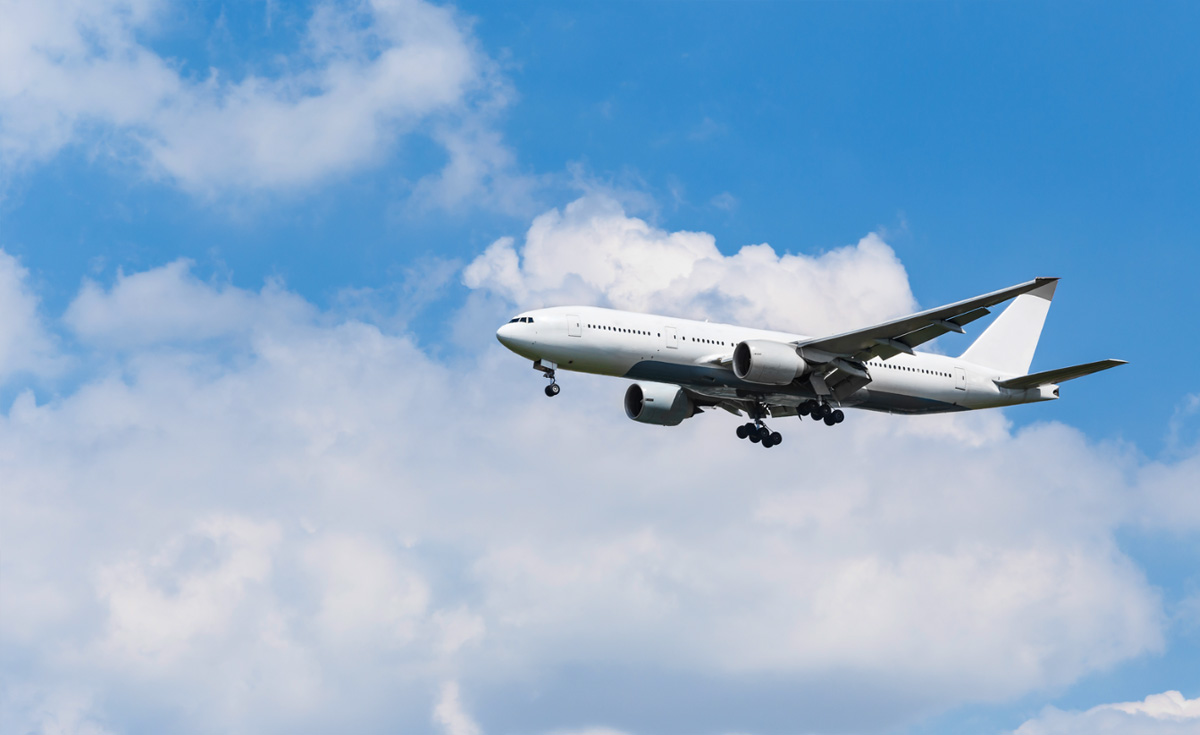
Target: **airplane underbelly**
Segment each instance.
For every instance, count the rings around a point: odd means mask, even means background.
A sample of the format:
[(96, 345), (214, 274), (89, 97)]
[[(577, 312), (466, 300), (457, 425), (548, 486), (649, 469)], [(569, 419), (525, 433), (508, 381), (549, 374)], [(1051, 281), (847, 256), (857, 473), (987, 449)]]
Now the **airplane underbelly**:
[(621, 351), (588, 345), (577, 345), (566, 349), (547, 346), (542, 349), (542, 358), (554, 361), (562, 369), (579, 372), (622, 377), (642, 357)]
[(952, 386), (948, 386), (944, 389), (936, 385), (927, 385), (922, 381), (911, 381), (878, 379), (872, 382), (855, 395), (861, 400), (857, 405), (861, 408), (891, 413), (911, 414), (941, 413), (965, 410), (958, 400), (963, 397), (961, 391), (953, 391)]

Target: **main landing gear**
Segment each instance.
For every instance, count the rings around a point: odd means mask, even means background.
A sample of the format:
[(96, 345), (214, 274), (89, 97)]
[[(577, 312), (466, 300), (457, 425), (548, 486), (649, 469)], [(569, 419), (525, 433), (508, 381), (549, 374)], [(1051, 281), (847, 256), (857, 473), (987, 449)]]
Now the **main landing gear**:
[(736, 433), (739, 438), (744, 439), (748, 439), (754, 443), (761, 443), (762, 447), (769, 448), (777, 445), (782, 442), (782, 435), (778, 432), (772, 431), (761, 422), (761, 419), (754, 422), (745, 424), (737, 427)]
[(547, 397), (553, 397), (558, 395), (562, 388), (557, 384), (555, 371), (556, 367), (555, 363), (538, 360), (533, 365), (534, 369), (541, 371), (551, 382), (545, 387), (544, 392)]
[(822, 420), (827, 426), (831, 426), (841, 423), (845, 418), (844, 412), (839, 409), (834, 409), (829, 404), (816, 401), (810, 400), (802, 403), (797, 407), (798, 416), (802, 419), (805, 416), (810, 416), (814, 420)]
[(771, 431), (763, 422), (763, 417), (767, 415), (766, 407), (758, 403), (749, 413), (753, 421), (737, 427), (737, 436), (742, 439), (748, 439), (753, 443), (758, 443), (767, 449), (782, 443), (782, 436), (779, 432)]

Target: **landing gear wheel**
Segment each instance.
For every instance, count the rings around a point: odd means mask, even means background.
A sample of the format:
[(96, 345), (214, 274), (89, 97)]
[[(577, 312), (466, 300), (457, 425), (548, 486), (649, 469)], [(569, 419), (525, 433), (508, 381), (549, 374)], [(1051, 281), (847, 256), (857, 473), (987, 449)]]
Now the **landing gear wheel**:
[(797, 406), (797, 412), (799, 417), (802, 418), (809, 415), (812, 411), (813, 407), (813, 403), (810, 401), (806, 401)]
[(761, 437), (757, 431), (751, 431), (748, 435), (749, 440), (753, 443), (758, 443), (761, 441)]
[(833, 411), (831, 415), (834, 420), (834, 424), (839, 424), (843, 422), (845, 418), (844, 412), (839, 409)]
[(823, 419), (824, 423), (828, 426), (833, 426), (837, 423), (835, 417), (831, 414), (826, 415)]
[(778, 432), (772, 432), (770, 435), (771, 446), (776, 446), (782, 443), (782, 435)]
[(776, 444), (771, 440), (770, 436), (769, 436), (761, 441), (761, 445), (765, 448), (771, 448)]
[(747, 425), (739, 425), (736, 430), (736, 433), (739, 439), (743, 439), (747, 438), (749, 434), (748, 430)]
[(559, 394), (561, 390), (560, 386), (556, 383), (552, 383), (546, 386), (544, 390), (545, 394), (549, 397), (553, 397)]
[(825, 415), (824, 410), (826, 408), (824, 404), (818, 404), (813, 407), (810, 414), (812, 419), (815, 421), (818, 421), (823, 419)]

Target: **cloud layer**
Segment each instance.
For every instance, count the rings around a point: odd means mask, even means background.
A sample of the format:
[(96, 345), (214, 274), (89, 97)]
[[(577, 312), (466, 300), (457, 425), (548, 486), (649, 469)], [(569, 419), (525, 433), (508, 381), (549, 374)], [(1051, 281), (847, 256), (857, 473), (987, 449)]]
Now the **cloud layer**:
[(1012, 735), (1182, 735), (1196, 732), (1200, 725), (1200, 698), (1188, 700), (1177, 690), (1149, 696), (1143, 701), (1100, 705), (1084, 712), (1066, 712), (1050, 707), (1036, 718), (1024, 723)]
[[(767, 454), (735, 441), (733, 417), (706, 415), (670, 430), (633, 424), (621, 415), (619, 381), (568, 375), (560, 398), (544, 399), (536, 374), (489, 338), (463, 359), (435, 359), (406, 336), (315, 309), (277, 283), (255, 291), (203, 281), (182, 262), (84, 287), (61, 324), (88, 347), (90, 374), (77, 389), (44, 402), (23, 392), (0, 418), (2, 637), (5, 660), (0, 730), (41, 732), (68, 723), (82, 731), (125, 731), (137, 723), (172, 732), (489, 731), (845, 731), (889, 728), (964, 701), (1000, 701), (1070, 681), (1162, 647), (1166, 621), (1158, 594), (1113, 540), (1124, 523), (1197, 528), (1173, 512), (1188, 501), (1179, 474), (1196, 452), (1171, 465), (1153, 464), (1055, 423), (1013, 432), (1000, 413), (917, 419), (855, 414), (837, 429), (799, 422), (784, 427), (787, 443)], [(657, 305), (661, 289), (686, 313), (828, 322), (877, 318), (913, 306), (903, 269), (877, 236), (816, 258), (776, 254), (764, 245), (724, 257), (706, 234), (657, 231), (605, 201), (584, 200), (539, 218), (521, 246), (497, 243), (465, 273), (473, 287), (529, 303), (561, 296), (620, 305)], [(812, 289), (754, 289), (753, 284), (810, 278)], [(850, 282), (859, 290), (823, 290), (819, 279)]]
[[(49, 157), (72, 142), (104, 147), (191, 191), (210, 196), (229, 191), (295, 189), (325, 177), (368, 166), (386, 156), (403, 135), (422, 129), (443, 147), (450, 161), (445, 171), (420, 183), (423, 201), (457, 206), (467, 194), (488, 198), (496, 179), (509, 177), (512, 157), (487, 122), (490, 111), (504, 105), (505, 84), (452, 10), (417, 0), (371, 0), (362, 4), (320, 3), (309, 21), (297, 52), (268, 69), (233, 79), (213, 68), (201, 79), (183, 72), (180, 61), (157, 54), (145, 41), (176, 8), (169, 0), (58, 0), (30, 3), (4, 1), (0, 6), (5, 22), (0, 28), (0, 161), (10, 168)], [(496, 190), (496, 204), (511, 203), (516, 194)]]

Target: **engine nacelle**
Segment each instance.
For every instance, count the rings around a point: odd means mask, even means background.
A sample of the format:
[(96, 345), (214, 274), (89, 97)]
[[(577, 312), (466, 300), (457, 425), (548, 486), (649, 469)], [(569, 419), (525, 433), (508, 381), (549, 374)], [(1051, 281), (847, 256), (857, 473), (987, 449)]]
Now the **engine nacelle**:
[(695, 414), (695, 406), (680, 386), (669, 384), (645, 382), (631, 384), (624, 395), (624, 405), (626, 413), (629, 418), (639, 422), (667, 426), (674, 426)]
[(794, 347), (783, 343), (765, 340), (752, 340), (739, 343), (735, 348), (733, 354), (733, 370), (738, 379), (753, 383), (778, 386), (787, 385), (810, 370), (808, 363), (798, 355)]

